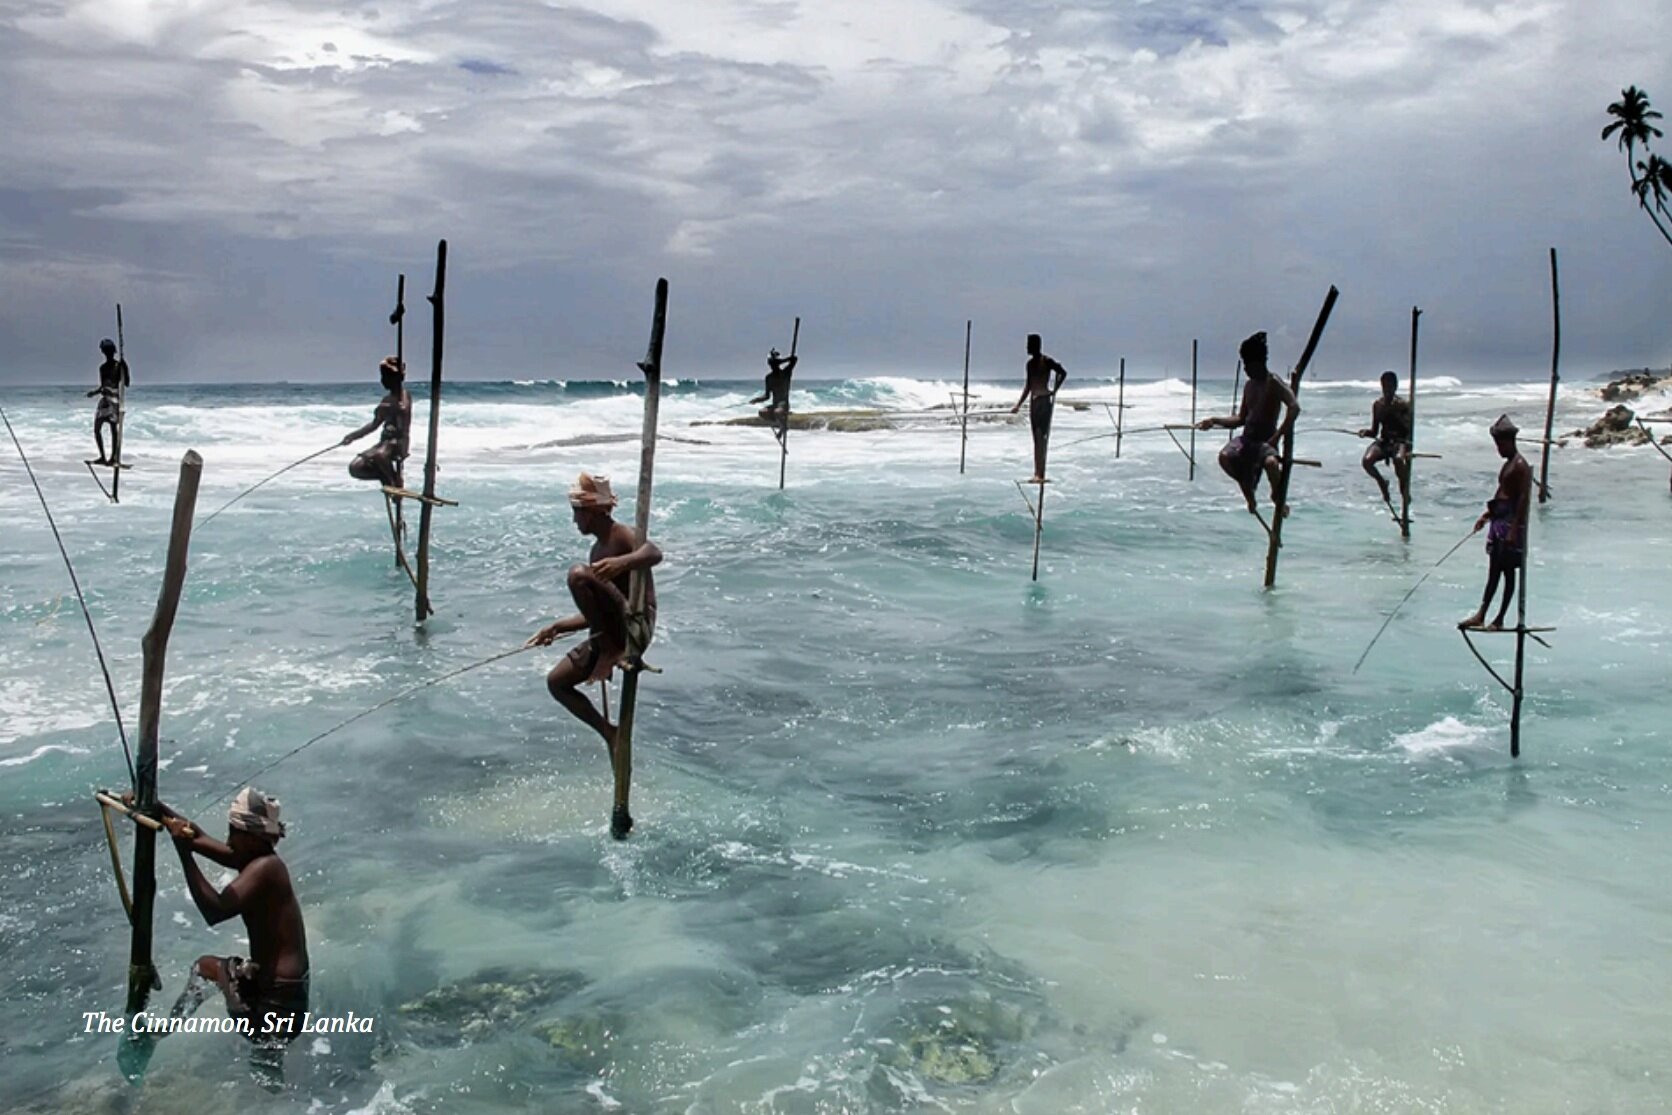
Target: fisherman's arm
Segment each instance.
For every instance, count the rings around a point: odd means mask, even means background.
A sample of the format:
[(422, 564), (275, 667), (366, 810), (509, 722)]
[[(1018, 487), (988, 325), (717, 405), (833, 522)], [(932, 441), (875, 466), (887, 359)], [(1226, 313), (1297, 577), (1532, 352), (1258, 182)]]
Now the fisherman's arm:
[(1294, 425), (1301, 412), (1298, 400), (1290, 387), (1279, 378), (1274, 377), (1274, 382), (1279, 392), (1279, 396), (1286, 411), (1286, 417), (1278, 432), (1279, 437), (1286, 436), (1291, 433)]
[(131, 386), (131, 381), (129, 371), (129, 367), (124, 359), (121, 361), (122, 383), (124, 387)]
[(1012, 409), (1012, 413), (1017, 413), (1024, 402), (1028, 400), (1031, 394), (1032, 382), (1031, 377), (1025, 382), (1020, 396), (1017, 402)]
[(663, 560), (663, 554), (654, 542), (647, 541), (642, 545), (625, 554), (602, 558), (592, 564), (592, 570), (601, 580), (612, 581), (627, 573), (656, 566)]
[(1049, 368), (1055, 375), (1055, 383), (1051, 390), (1051, 395), (1053, 399), (1061, 387), (1067, 376), (1066, 369), (1059, 363), (1054, 360), (1049, 360)]
[(259, 860), (241, 872), (222, 890), (217, 890), (206, 878), (191, 853), (190, 844), (176, 836), (176, 847), (179, 852), (188, 887), (195, 904), (208, 924), (212, 926), (240, 915), (250, 906), (252, 900), (263, 884), (267, 866)]
[(375, 412), (372, 421), (344, 436), (340, 444), (347, 445), (366, 436), (380, 425), (380, 418)]
[(1379, 399), (1373, 406), (1371, 427), (1359, 430), (1359, 437), (1364, 438), (1375, 438), (1383, 423), (1383, 406)]
[(558, 620), (537, 632), (524, 643), (525, 648), (550, 646), (558, 637), (586, 629), (589, 625), (584, 615), (578, 613)]
[[(201, 855), (222, 866), (235, 867), (232, 850), (225, 844), (209, 837), (197, 826), (166, 804), (159, 801), (157, 805), (165, 825), (176, 838), (178, 848), (183, 834), (189, 833), (189, 851)], [(131, 794), (123, 799), (131, 800)]]

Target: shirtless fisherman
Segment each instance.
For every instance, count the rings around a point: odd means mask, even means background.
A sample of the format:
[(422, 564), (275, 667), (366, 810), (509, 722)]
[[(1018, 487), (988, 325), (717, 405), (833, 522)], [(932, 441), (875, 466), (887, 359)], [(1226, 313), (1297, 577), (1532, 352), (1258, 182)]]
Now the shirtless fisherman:
[(606, 681), (627, 656), (629, 626), (635, 622), (628, 612), (631, 573), (645, 570), (644, 608), (639, 649), (647, 647), (654, 635), (657, 607), (652, 568), (662, 561), (663, 554), (653, 542), (637, 546), (633, 527), (613, 520), (612, 511), (618, 502), (607, 477), (582, 473), (568, 494), (577, 531), (595, 538), (587, 563), (574, 564), (567, 572), (568, 589), (580, 612), (548, 624), (528, 640), (526, 646), (549, 646), (560, 636), (586, 629), (589, 637), (570, 651), (547, 675), (547, 687), (553, 698), (602, 737), (614, 764), (616, 729), (579, 689), (584, 683)]
[(380, 363), (380, 380), (387, 393), (379, 403), (370, 422), (345, 436), (340, 444), (348, 445), (381, 427), (380, 441), (373, 448), (357, 455), (349, 465), (349, 472), (355, 479), (380, 481), (385, 486), (402, 487), (402, 465), (408, 453), (412, 412), (412, 396), (404, 389), (404, 362), (391, 355)]
[(1487, 631), (1502, 631), (1504, 617), (1516, 592), (1516, 577), (1524, 562), (1527, 526), (1533, 486), (1531, 466), (1519, 452), (1516, 443), (1518, 428), (1503, 414), (1490, 428), (1498, 453), (1506, 461), (1499, 471), (1497, 491), (1475, 524), (1474, 530), (1488, 529), (1486, 549), (1489, 559), (1488, 581), (1479, 610), (1459, 623), (1459, 628), (1480, 628), (1502, 577), (1505, 585), (1503, 601)]
[[(1278, 443), (1291, 429), (1301, 410), (1294, 393), (1281, 377), (1272, 375), (1267, 367), (1268, 353), (1266, 333), (1258, 332), (1245, 339), (1239, 348), (1247, 376), (1238, 413), (1228, 417), (1212, 417), (1201, 420), (1196, 427), (1205, 431), (1213, 428), (1242, 429), (1242, 433), (1228, 442), (1218, 457), (1220, 467), (1237, 482), (1245, 498), (1249, 512), (1257, 514), (1255, 493), (1261, 472), (1265, 473), (1271, 486), (1274, 509), (1281, 515), (1287, 515), (1288, 507), (1277, 503), (1282, 463)], [(1282, 424), (1278, 424), (1279, 410), (1284, 412)]]
[[(192, 976), (170, 1014), (175, 1017), (189, 1016), (204, 1002), (211, 982), (222, 991), (229, 1017), (250, 1020), (244, 1036), (259, 1043), (283, 1046), (299, 1034), (308, 1009), (309, 961), (301, 909), (287, 868), (274, 847), (286, 831), (279, 819), (280, 802), (248, 786), (239, 792), (228, 811), (228, 834), (225, 844), (207, 837), (180, 814), (159, 802), (163, 823), (173, 837), (193, 901), (210, 926), (241, 916), (249, 944), (250, 958), (203, 956), (194, 963)], [(197, 854), (239, 873), (220, 891), (209, 882), (195, 859)]]
[(767, 359), (769, 371), (764, 380), (764, 392), (748, 401), (751, 405), (771, 399), (769, 404), (758, 413), (760, 417), (782, 427), (787, 421), (789, 410), (789, 393), (791, 376), (798, 361), (796, 356), (782, 357), (777, 349), (772, 348)]
[[(87, 397), (99, 396), (96, 408), (94, 429), (99, 455), (94, 465), (118, 465), (121, 460), (121, 422), (122, 392), (130, 383), (129, 369), (125, 360), (118, 357), (116, 344), (108, 338), (101, 340), (99, 347), (105, 358), (98, 371), (100, 383), (98, 387), (86, 393)], [(112, 434), (112, 450), (107, 456), (102, 429), (108, 425)]]
[[(1012, 414), (1019, 413), (1022, 403), (1030, 400), (1030, 421), (1033, 445), (1034, 473), (1028, 482), (1045, 484), (1047, 448), (1056, 395), (1067, 376), (1066, 370), (1061, 364), (1042, 352), (1042, 340), (1039, 334), (1028, 334), (1026, 344), (1029, 357), (1026, 367), (1026, 381), (1020, 397), (1012, 409)], [(1054, 372), (1055, 382), (1048, 385), (1048, 381)]]
[(1378, 485), (1383, 500), (1391, 507), (1390, 486), (1376, 467), (1383, 460), (1391, 461), (1399, 483), (1402, 499), (1408, 502), (1411, 453), (1412, 414), (1409, 402), (1398, 397), (1399, 377), (1391, 369), (1381, 375), (1382, 397), (1373, 404), (1371, 427), (1359, 431), (1359, 437), (1376, 439), (1363, 455), (1362, 466)]

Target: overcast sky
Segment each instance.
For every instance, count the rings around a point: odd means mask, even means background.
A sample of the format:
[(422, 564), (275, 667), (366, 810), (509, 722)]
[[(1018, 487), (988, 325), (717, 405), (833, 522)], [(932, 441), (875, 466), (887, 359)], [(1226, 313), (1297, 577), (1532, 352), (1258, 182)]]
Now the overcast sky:
[(120, 299), (136, 381), (375, 378), (398, 270), (409, 275), (409, 356), (426, 360), (435, 240), (449, 239), (448, 366), (451, 376), (485, 378), (627, 376), (644, 345), (655, 278), (672, 283), (667, 374), (753, 376), (802, 315), (802, 374), (956, 373), (972, 317), (976, 375), (1019, 374), (1027, 330), (1073, 371), (1105, 372), (1124, 354), (1134, 375), (1186, 370), (1191, 337), (1201, 337), (1207, 371), (1228, 373), (1241, 335), (1270, 330), (1275, 365), (1293, 361), (1329, 284), (1343, 291), (1318, 367), (1343, 374), (1403, 364), (1411, 305), (1422, 304), (1427, 369), (1546, 375), (1549, 355), (1548, 247), (1561, 250), (1565, 357), (1574, 373), (1672, 361), (1672, 255), (1629, 195), (1624, 158), (1598, 135), (1622, 86), (1638, 83), (1672, 116), (1672, 5), (1656, 0), (1286, 0), (1156, 0), (1080, 5), (1021, 0), (587, 0), (561, 6), (518, 0), (97, 0), (69, 4), (0, 0), (0, 381), (89, 382)]

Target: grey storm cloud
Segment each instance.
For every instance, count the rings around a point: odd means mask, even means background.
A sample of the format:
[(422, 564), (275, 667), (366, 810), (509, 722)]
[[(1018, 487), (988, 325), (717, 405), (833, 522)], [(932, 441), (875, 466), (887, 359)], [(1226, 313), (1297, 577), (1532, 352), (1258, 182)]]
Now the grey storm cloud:
[(1093, 372), (1126, 355), (1140, 373), (1182, 368), (1194, 336), (1218, 367), (1244, 333), (1269, 328), (1278, 358), (1298, 343), (1329, 283), (1344, 293), (1322, 361), (1393, 363), (1409, 306), (1423, 304), (1430, 358), (1457, 370), (1537, 368), (1548, 343), (1547, 246), (1563, 250), (1568, 353), (1601, 369), (1672, 358), (1666, 301), (1672, 257), (1634, 208), (1618, 153), (1598, 139), (1605, 105), (1632, 82), (1672, 103), (1672, 12), (1637, 0), (1152, 1), (1081, 5), (1015, 0), (704, 0), (595, 0), (565, 6), (503, 0), (355, 5), (294, 0), (0, 0), (0, 114), (9, 154), (0, 170), (0, 381), (84, 380), (115, 300), (124, 302), (141, 379), (339, 378), (369, 373), (384, 346), (395, 271), (427, 290), (435, 239), (450, 239), (450, 364), (461, 376), (622, 375), (638, 350), (655, 277), (671, 278), (670, 372), (746, 376), (799, 313), (808, 373), (948, 371), (961, 355), (962, 321), (975, 318), (978, 370), (1012, 373), (1024, 333), (1039, 330), (1069, 366)]

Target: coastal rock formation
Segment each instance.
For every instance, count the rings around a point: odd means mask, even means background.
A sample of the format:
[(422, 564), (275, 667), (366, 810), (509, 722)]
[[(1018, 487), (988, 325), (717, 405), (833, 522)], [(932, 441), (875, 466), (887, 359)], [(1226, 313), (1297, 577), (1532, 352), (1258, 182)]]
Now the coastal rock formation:
[(1620, 445), (1632, 446), (1645, 444), (1650, 441), (1650, 435), (1634, 423), (1634, 412), (1623, 404), (1612, 407), (1588, 428), (1573, 431), (1567, 436), (1582, 438), (1587, 448), (1602, 448)]
[(1650, 392), (1661, 390), (1672, 390), (1672, 373), (1661, 374), (1646, 368), (1638, 371), (1620, 373), (1599, 391), (1600, 397), (1604, 402), (1623, 402), (1637, 399)]
[(412, 1040), (422, 1046), (436, 1047), (469, 1045), (503, 1029), (520, 1027), (558, 1001), (585, 986), (587, 980), (576, 972), (492, 968), (435, 989), (399, 1007), (399, 1015)]

